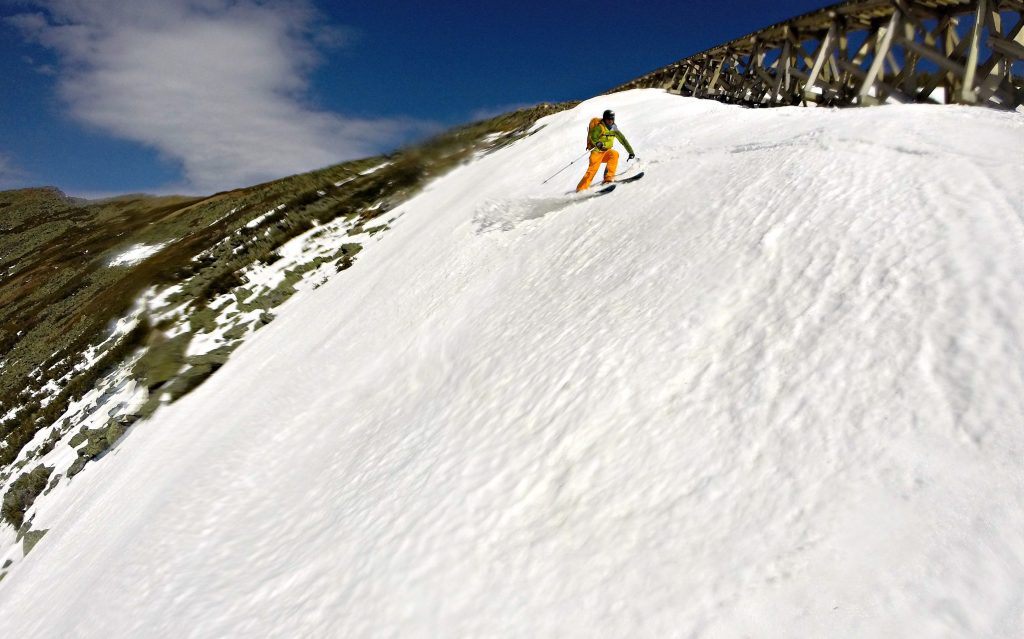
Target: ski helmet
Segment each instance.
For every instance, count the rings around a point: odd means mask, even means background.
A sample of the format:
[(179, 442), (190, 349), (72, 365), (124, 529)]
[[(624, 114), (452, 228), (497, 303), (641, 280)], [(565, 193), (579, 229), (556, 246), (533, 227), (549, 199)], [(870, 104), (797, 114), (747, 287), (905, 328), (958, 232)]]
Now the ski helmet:
[(615, 115), (614, 111), (610, 110), (605, 110), (603, 114), (602, 119), (607, 120), (613, 120), (615, 119)]

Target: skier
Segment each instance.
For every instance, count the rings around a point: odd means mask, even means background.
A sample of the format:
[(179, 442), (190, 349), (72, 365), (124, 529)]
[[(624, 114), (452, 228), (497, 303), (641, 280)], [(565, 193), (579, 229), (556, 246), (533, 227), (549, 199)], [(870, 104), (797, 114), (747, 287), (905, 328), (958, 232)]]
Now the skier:
[(625, 137), (618, 129), (615, 124), (615, 113), (611, 110), (605, 110), (601, 119), (594, 118), (589, 126), (587, 148), (592, 150), (590, 157), (588, 169), (576, 188), (577, 192), (584, 191), (589, 187), (599, 168), (602, 163), (607, 163), (603, 180), (604, 185), (614, 181), (619, 155), (612, 147), (616, 138), (622, 142), (629, 154), (628, 160), (635, 159), (635, 154), (631, 146)]

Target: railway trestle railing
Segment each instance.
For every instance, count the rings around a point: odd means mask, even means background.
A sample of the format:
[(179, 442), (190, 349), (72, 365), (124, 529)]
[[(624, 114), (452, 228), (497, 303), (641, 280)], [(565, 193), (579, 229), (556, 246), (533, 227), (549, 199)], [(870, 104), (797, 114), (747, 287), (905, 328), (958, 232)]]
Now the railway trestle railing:
[(874, 105), (888, 100), (972, 104), (1012, 109), (1024, 103), (1024, 0), (849, 0), (785, 21), (676, 62), (616, 88), (610, 92), (636, 88), (663, 88), (677, 94), (754, 106), (822, 105), (827, 106)]

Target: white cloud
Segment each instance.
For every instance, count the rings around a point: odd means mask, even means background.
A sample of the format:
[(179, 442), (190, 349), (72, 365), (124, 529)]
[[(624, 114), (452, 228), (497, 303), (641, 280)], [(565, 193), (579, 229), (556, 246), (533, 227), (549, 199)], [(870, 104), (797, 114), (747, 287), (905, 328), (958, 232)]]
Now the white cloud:
[(114, 135), (149, 145), (165, 156), (181, 163), (188, 187), (207, 191), (245, 185), (379, 152), (424, 126), (412, 120), (347, 118), (311, 107), (305, 102), (310, 72), (320, 60), (316, 46), (342, 46), (353, 39), (352, 33), (339, 25), (322, 25), (314, 7), (306, 0), (38, 0), (30, 4), (37, 10), (8, 19), (30, 37), (60, 54), (59, 90), (74, 118)]

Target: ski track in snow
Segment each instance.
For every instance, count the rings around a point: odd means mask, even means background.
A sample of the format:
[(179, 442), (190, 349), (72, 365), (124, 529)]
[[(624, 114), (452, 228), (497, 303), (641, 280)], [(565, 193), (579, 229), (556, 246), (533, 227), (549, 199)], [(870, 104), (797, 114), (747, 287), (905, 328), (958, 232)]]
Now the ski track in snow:
[(522, 222), (538, 219), (584, 201), (584, 199), (567, 194), (559, 197), (531, 198), (516, 200), (491, 200), (482, 204), (474, 214), (473, 220), (479, 234), (495, 231), (511, 231)]
[[(516, 228), (520, 223), (541, 218), (574, 205), (582, 204), (590, 198), (603, 196), (596, 192), (600, 185), (595, 179), (595, 184), (590, 191), (582, 193), (571, 191), (552, 197), (532, 197), (513, 199), (497, 199), (484, 201), (475, 211), (473, 218), (477, 234), (482, 234), (497, 231), (507, 232)], [(630, 164), (618, 174), (617, 181), (639, 172), (636, 164)]]
[[(855, 110), (797, 109), (747, 110), (645, 90), (600, 97), (545, 120), (546, 130), (443, 177), (406, 205), (392, 229), (345, 274), (283, 305), (278, 319), (246, 342), (212, 380), (132, 431), (102, 464), (91, 465), (36, 517), (50, 532), (0, 586), (0, 634), (7, 636), (246, 636), (1015, 637), (1024, 635), (1024, 432), (1024, 180), (1024, 115), (955, 107), (899, 106)], [(589, 117), (611, 107), (646, 162), (647, 178), (604, 197), (563, 205), (583, 169), (539, 186), (579, 144)]]

